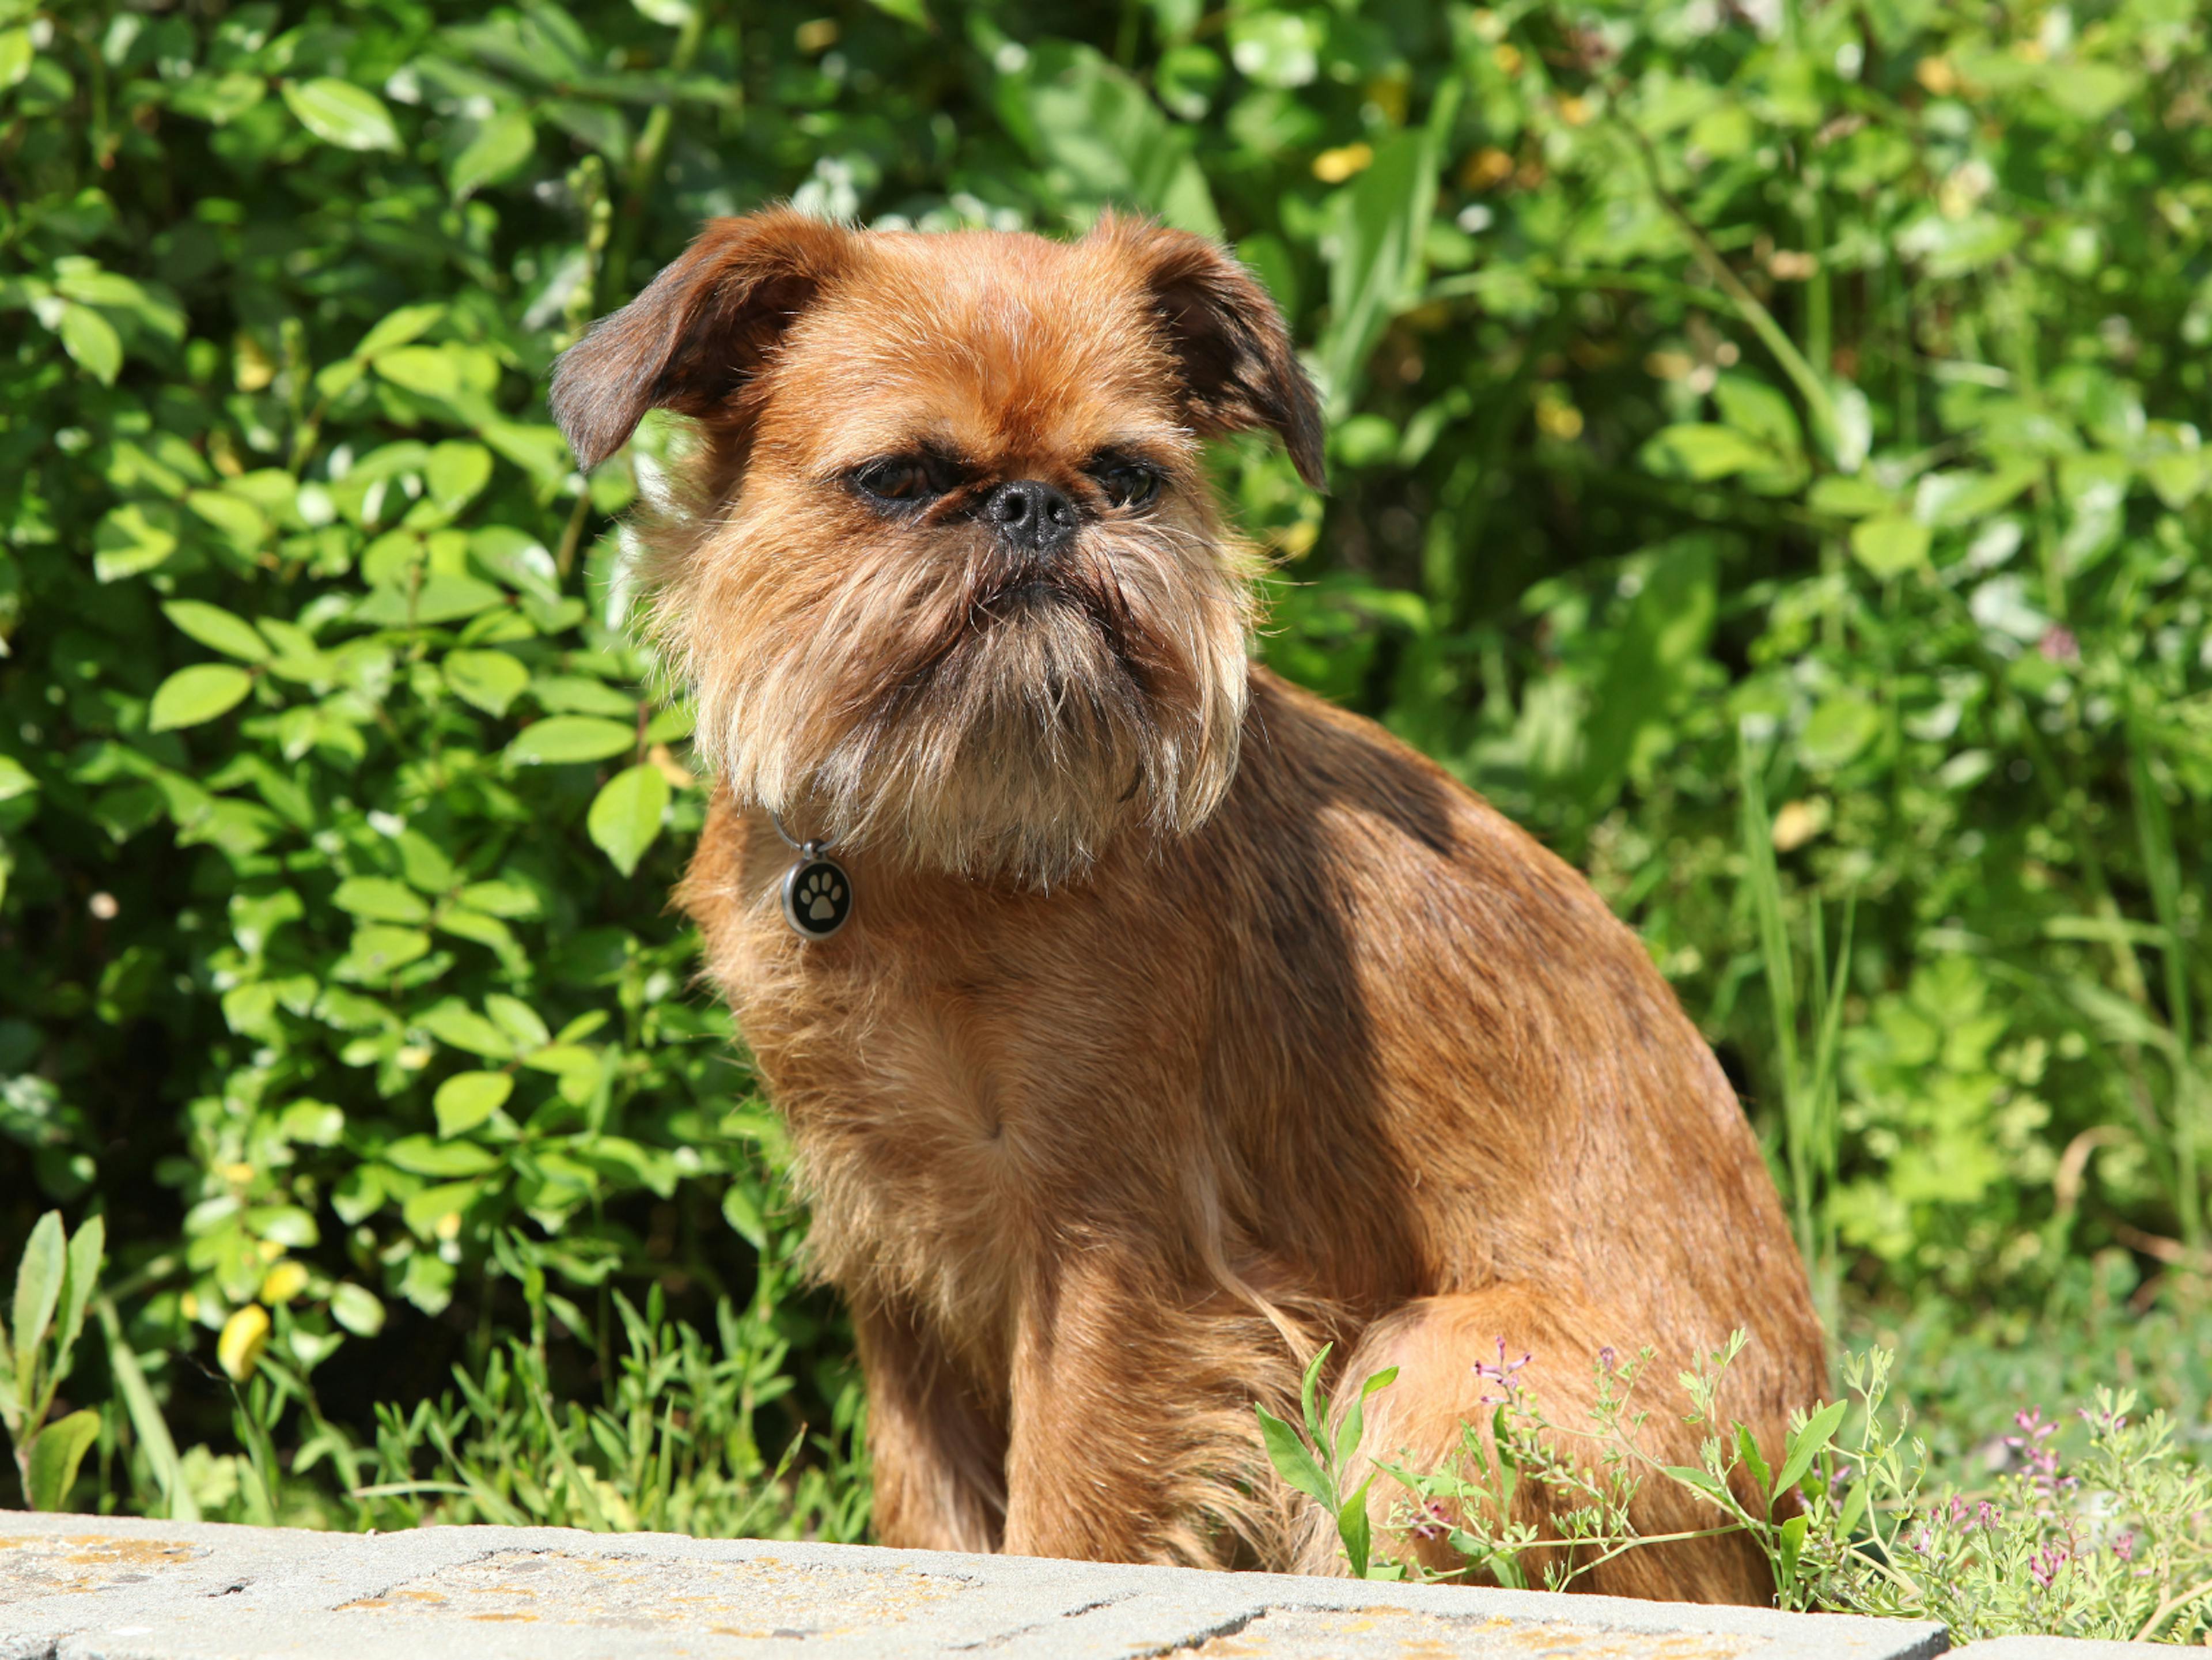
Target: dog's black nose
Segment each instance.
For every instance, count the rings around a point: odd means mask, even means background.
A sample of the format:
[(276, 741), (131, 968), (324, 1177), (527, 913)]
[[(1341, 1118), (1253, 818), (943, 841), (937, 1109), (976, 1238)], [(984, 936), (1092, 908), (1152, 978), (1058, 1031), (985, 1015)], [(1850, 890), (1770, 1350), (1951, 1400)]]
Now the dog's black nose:
[(1072, 502), (1053, 484), (1037, 480), (1020, 480), (1001, 483), (989, 492), (982, 503), (982, 516), (1001, 538), (1018, 548), (1038, 553), (1053, 553), (1067, 541), (1076, 529), (1077, 512)]

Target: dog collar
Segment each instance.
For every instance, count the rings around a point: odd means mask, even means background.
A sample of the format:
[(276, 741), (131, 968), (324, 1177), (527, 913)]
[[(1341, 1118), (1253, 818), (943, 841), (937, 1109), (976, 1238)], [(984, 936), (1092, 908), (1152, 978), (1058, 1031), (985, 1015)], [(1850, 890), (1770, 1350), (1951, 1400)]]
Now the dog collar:
[(781, 909), (787, 924), (802, 939), (820, 940), (835, 934), (850, 917), (854, 901), (852, 880), (842, 864), (826, 856), (831, 838), (795, 841), (784, 828), (778, 815), (771, 809), (769, 816), (779, 836), (798, 856), (783, 877), (781, 886)]

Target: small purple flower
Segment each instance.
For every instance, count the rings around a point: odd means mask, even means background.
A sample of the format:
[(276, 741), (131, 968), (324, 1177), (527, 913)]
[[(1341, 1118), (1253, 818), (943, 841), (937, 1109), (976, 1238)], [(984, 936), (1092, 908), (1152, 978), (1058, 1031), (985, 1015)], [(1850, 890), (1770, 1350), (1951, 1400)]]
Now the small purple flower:
[(2119, 1534), (2112, 1541), (2111, 1548), (2113, 1555), (2122, 1562), (2131, 1561), (2135, 1551), (2136, 1534), (2132, 1529)]
[(1609, 1373), (1617, 1370), (1617, 1353), (1611, 1345), (1601, 1347), (1597, 1358), (1601, 1368)]
[(1994, 1531), (2002, 1522), (2002, 1513), (2001, 1508), (1985, 1500), (1978, 1502), (1975, 1525), (1984, 1531)]
[(1474, 1362), (1470, 1369), (1476, 1376), (1498, 1383), (1501, 1392), (1494, 1396), (1486, 1391), (1478, 1402), (1482, 1405), (1509, 1403), (1516, 1398), (1519, 1387), (1516, 1375), (1531, 1361), (1534, 1353), (1526, 1352), (1516, 1360), (1508, 1360), (1506, 1341), (1501, 1335), (1497, 1340), (1498, 1359), (1495, 1364)]
[(1425, 1541), (1431, 1541), (1443, 1536), (1450, 1529), (1449, 1516), (1436, 1500), (1429, 1499), (1419, 1502), (1416, 1513), (1421, 1518), (1411, 1525), (1408, 1530), (1414, 1537)]
[(2028, 1572), (2040, 1589), (2049, 1590), (2060, 1572), (2069, 1560), (2069, 1553), (2064, 1546), (2053, 1544), (2040, 1550), (2029, 1559)]
[(2048, 661), (2061, 664), (2078, 663), (2081, 656), (2078, 638), (2071, 630), (2055, 623), (2047, 628), (2039, 642), (2038, 651)]
[(2015, 1426), (2025, 1433), (2021, 1436), (2006, 1436), (2005, 1440), (2007, 1445), (2018, 1449), (2025, 1448), (2045, 1439), (2057, 1427), (2056, 1423), (2044, 1423), (2039, 1408), (2017, 1410), (2014, 1416)]

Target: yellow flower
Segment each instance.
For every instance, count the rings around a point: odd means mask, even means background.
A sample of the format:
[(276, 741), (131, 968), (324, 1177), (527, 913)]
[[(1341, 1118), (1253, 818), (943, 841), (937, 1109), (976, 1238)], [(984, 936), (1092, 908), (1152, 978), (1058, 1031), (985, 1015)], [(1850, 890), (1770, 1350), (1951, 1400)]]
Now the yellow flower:
[(251, 1377), (264, 1348), (270, 1327), (270, 1318), (266, 1310), (257, 1303), (249, 1304), (235, 1311), (226, 1323), (218, 1340), (217, 1358), (223, 1371), (234, 1382), (242, 1383)]
[(1323, 183), (1336, 184), (1343, 182), (1371, 164), (1373, 158), (1372, 147), (1364, 142), (1323, 151), (1315, 158), (1311, 167), (1314, 176)]
[(285, 1260), (276, 1262), (269, 1269), (261, 1284), (259, 1296), (265, 1304), (276, 1304), (289, 1302), (306, 1289), (309, 1278), (308, 1269), (296, 1261)]

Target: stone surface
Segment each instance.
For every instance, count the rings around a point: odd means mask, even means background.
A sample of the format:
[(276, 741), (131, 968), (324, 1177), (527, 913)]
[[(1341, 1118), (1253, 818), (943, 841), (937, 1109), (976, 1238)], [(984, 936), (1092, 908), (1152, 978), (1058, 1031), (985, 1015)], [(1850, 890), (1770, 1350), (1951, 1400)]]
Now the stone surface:
[[(1947, 1649), (1941, 1626), (1443, 1586), (1417, 1586), (818, 1545), (491, 1528), (452, 1528), (364, 1536), (77, 1517), (11, 1516), (0, 1524), (0, 1660), (878, 1660), (886, 1657), (989, 1657), (991, 1660), (1921, 1660)], [(1972, 1648), (1995, 1660), (2096, 1660), (2103, 1645)]]

